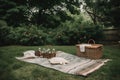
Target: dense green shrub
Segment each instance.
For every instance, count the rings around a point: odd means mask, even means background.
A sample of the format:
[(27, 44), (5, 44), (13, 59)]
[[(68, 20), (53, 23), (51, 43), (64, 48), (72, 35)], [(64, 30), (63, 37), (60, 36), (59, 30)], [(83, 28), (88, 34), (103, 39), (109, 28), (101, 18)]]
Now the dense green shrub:
[[(0, 39), (3, 44), (9, 44), (26, 45), (57, 45), (55, 44), (60, 45), (73, 45), (79, 43), (87, 43), (88, 40), (92, 38), (93, 39), (98, 42), (103, 39), (102, 38), (103, 34), (102, 33), (102, 29), (101, 25), (95, 25), (93, 24), (89, 21), (84, 21), (82, 17), (80, 16), (76, 16), (78, 17), (74, 16), (76, 17), (72, 19), (74, 20), (62, 22), (59, 26), (53, 29), (49, 28), (46, 28), (42, 26), (38, 26), (34, 25), (28, 26), (22, 25), (21, 27), (17, 27), (15, 28), (14, 26), (14, 28), (6, 26), (2, 26), (0, 29), (0, 33), (1, 33), (0, 35), (1, 39)], [(6, 25), (6, 23), (2, 22), (2, 25)]]
[(54, 31), (54, 35), (53, 38), (55, 42), (55, 44), (64, 44), (68, 43), (68, 39), (69, 40), (65, 33), (66, 31), (66, 26), (65, 28), (61, 27), (59, 27)]
[(20, 44), (29, 45), (41, 45), (45, 44), (46, 36), (46, 34), (41, 30), (34, 26), (30, 26), (32, 27), (28, 28), (25, 32), (21, 33)]
[(10, 27), (8, 27), (6, 22), (2, 20), (0, 20), (0, 45), (4, 45), (8, 44), (7, 41), (7, 35), (8, 35), (10, 31)]
[(82, 22), (81, 18), (78, 20), (74, 21), (70, 22), (72, 21), (67, 21), (61, 25), (57, 28), (55, 34), (56, 32), (54, 39), (55, 42), (56, 40), (56, 44), (63, 44), (67, 45), (65, 44), (69, 45), (79, 43), (87, 43), (89, 39), (93, 39), (97, 42), (100, 42), (98, 41), (102, 40), (103, 33), (102, 32), (103, 28), (102, 30), (102, 26), (98, 25), (95, 25), (89, 22)]
[(11, 28), (10, 32), (9, 36), (8, 34), (9, 43), (14, 44), (20, 44), (20, 40), (22, 36), (22, 32), (23, 34), (27, 29), (24, 27), (19, 27), (15, 28)]
[(85, 33), (84, 35), (86, 40), (88, 41), (89, 39), (93, 39), (97, 42), (101, 41), (103, 37), (103, 30), (101, 25), (90, 25), (89, 27), (85, 27), (84, 29)]
[(10, 43), (14, 44), (27, 45), (41, 45), (45, 44), (46, 38), (46, 33), (45, 33), (40, 29), (39, 29), (35, 26), (32, 26), (28, 27), (22, 27), (12, 28), (9, 35), (8, 34), (8, 38), (10, 42)]

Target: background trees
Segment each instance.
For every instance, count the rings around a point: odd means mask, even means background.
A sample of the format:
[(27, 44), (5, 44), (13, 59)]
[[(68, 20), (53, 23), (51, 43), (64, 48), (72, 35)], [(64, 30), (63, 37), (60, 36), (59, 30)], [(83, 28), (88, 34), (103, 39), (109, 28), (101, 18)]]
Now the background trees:
[(120, 19), (119, 13), (120, 15), (120, 1), (118, 0), (85, 0), (86, 6), (85, 8), (87, 12), (91, 17), (91, 18), (95, 24), (100, 23), (104, 24), (106, 26), (111, 26), (118, 27), (119, 29), (120, 25), (119, 26), (120, 21), (119, 19)]
[(26, 12), (27, 8), (27, 0), (19, 0), (21, 1), (17, 0), (11, 0), (13, 1), (9, 0), (0, 0), (0, 18), (1, 20), (5, 20), (6, 21), (8, 25), (13, 26), (18, 26), (23, 23), (27, 23), (27, 15), (26, 17), (27, 10)]
[[(0, 27), (1, 35), (0, 33), (1, 38), (1, 42), (5, 41), (6, 44), (23, 44), (28, 45), (28, 43), (35, 45), (40, 44), (45, 44), (50, 43), (59, 44), (57, 43), (64, 44), (74, 44), (80, 41), (85, 41), (91, 38), (96, 39), (100, 39), (96, 36), (101, 36), (102, 34), (102, 30), (101, 25), (104, 26), (114, 26), (119, 28), (120, 10), (119, 12), (120, 4), (119, 6), (120, 1), (118, 0), (19, 0), (0, 0)], [(80, 9), (82, 8), (86, 11), (84, 12), (83, 13)], [(2, 26), (5, 22), (7, 26)], [(98, 29), (99, 30), (94, 30), (94, 29)], [(82, 5), (83, 7), (79, 7)], [(5, 35), (4, 31), (6, 31)], [(88, 14), (85, 13), (87, 12)], [(32, 28), (35, 27), (37, 28)], [(90, 32), (92, 31), (93, 33)]]
[(93, 21), (94, 24), (98, 24), (98, 23), (106, 25), (104, 26), (112, 25), (116, 27), (120, 27), (119, 26), (120, 21), (119, 23), (120, 15), (119, 17), (120, 11), (120, 1), (118, 0), (83, 0), (34, 0), (20, 0), (22, 1), (16, 0), (0, 0), (0, 19), (4, 20), (9, 24), (7, 25), (18, 26), (21, 24), (27, 24), (27, 25), (31, 23), (31, 24), (42, 25), (45, 27), (51, 27), (53, 28), (59, 25), (66, 20), (72, 20), (71, 16), (69, 15), (68, 14), (68, 13), (73, 14), (80, 14), (80, 5), (83, 5), (80, 3), (85, 3), (84, 8), (89, 15)]
[[(66, 13), (68, 12), (71, 12), (69, 13), (74, 14), (79, 13), (79, 10), (77, 8), (80, 6), (79, 1), (80, 0), (72, 0), (74, 1), (66, 0), (20, 0), (22, 1), (14, 0), (0, 0), (0, 14), (1, 12), (0, 17), (0, 19), (4, 20), (9, 24), (7, 25), (18, 26), (21, 24), (25, 24), (29, 25), (27, 24), (43, 25), (43, 26), (48, 28), (49, 27), (55, 27), (59, 25), (61, 24), (59, 23), (66, 21), (64, 20), (69, 20), (71, 19), (69, 15)], [(66, 11), (67, 9), (67, 12)]]

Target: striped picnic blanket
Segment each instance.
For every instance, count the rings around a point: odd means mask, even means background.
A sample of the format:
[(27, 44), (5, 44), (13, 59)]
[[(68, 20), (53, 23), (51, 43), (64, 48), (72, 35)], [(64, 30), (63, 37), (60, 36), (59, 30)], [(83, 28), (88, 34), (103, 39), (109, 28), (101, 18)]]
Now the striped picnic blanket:
[(36, 64), (46, 67), (54, 69), (65, 73), (79, 75), (86, 76), (91, 73), (98, 69), (105, 64), (105, 62), (109, 61), (109, 59), (97, 59), (97, 60), (82, 58), (84, 57), (79, 57), (71, 54), (60, 51), (57, 51), (56, 55), (57, 57), (61, 57), (67, 60), (68, 61), (70, 62), (67, 64), (62, 65), (60, 64), (54, 65), (50, 64), (49, 60), (46, 58), (36, 57), (31, 59), (31, 58), (29, 59), (21, 57), (16, 57), (16, 59), (27, 62)]

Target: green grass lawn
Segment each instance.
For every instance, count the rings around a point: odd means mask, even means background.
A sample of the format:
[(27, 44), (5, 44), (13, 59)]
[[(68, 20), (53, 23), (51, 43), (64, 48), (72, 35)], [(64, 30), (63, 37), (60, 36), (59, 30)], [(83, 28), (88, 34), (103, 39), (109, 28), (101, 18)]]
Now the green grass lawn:
[[(20, 61), (14, 58), (17, 56), (23, 56), (23, 52), (27, 50), (36, 50), (40, 47), (48, 47), (46, 46), (7, 46), (3, 47), (0, 47), (0, 80), (120, 80), (120, 61), (120, 47), (118, 46), (104, 46), (103, 53), (103, 57), (101, 58), (108, 58), (113, 60), (108, 62), (103, 67), (96, 71), (86, 77), (73, 75), (68, 74), (64, 73), (51, 69), (46, 68), (38, 65), (33, 64)], [(74, 46), (52, 46), (57, 50), (59, 50), (70, 53), (71, 54), (76, 55), (76, 47)]]

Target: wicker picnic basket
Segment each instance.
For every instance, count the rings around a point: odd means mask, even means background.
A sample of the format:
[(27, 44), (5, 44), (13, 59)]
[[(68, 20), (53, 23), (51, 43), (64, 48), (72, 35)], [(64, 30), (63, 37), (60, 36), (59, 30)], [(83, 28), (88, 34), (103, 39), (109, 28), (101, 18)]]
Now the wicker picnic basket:
[[(82, 44), (78, 44), (76, 45), (77, 49), (77, 54), (78, 56), (92, 59), (97, 59), (101, 58), (103, 53), (102, 52), (103, 45), (101, 44), (95, 44), (95, 41), (92, 39), (91, 38), (88, 42), (88, 44), (91, 44), (91, 46), (85, 46), (85, 52), (81, 52), (80, 49), (80, 45)], [(90, 43), (91, 41), (92, 43), (93, 44)]]

